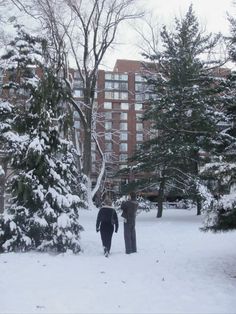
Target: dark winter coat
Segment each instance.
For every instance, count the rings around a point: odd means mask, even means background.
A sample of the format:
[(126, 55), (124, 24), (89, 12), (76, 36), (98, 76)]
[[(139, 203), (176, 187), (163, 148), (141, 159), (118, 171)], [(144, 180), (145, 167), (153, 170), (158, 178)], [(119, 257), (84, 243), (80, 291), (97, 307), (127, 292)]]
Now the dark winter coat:
[(138, 206), (138, 203), (136, 201), (128, 200), (126, 201), (125, 201), (121, 204), (121, 208), (123, 211), (121, 215), (126, 221), (129, 225), (135, 225), (136, 214)]
[(118, 230), (119, 225), (118, 221), (118, 217), (116, 212), (115, 209), (109, 206), (105, 205), (99, 211), (97, 217), (96, 226), (96, 230), (99, 230), (101, 223), (110, 223), (115, 226), (115, 232), (119, 231)]

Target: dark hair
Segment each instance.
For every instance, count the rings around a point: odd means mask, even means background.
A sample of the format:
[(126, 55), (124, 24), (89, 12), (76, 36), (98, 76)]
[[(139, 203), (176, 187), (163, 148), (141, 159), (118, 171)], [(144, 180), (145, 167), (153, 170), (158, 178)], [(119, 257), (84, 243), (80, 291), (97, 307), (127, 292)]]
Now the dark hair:
[(136, 200), (136, 193), (133, 191), (131, 192), (130, 193), (131, 200)]

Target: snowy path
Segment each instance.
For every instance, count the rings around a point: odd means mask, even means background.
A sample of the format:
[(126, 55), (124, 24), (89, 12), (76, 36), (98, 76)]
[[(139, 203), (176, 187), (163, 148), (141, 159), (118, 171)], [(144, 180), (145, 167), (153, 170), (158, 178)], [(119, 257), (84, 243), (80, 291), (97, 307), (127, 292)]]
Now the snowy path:
[(47, 254), (32, 253), (20, 254), (0, 254), (0, 313), (99, 313), (180, 313), (231, 314), (236, 312), (236, 232), (220, 234), (204, 233), (199, 231), (202, 217), (197, 217), (193, 211), (179, 210), (165, 210), (163, 218), (159, 220), (155, 218), (155, 211), (139, 214), (137, 218), (137, 234), (138, 254), (124, 255), (123, 226), (121, 220), (119, 232), (113, 236), (112, 253), (108, 259), (102, 255), (102, 248), (99, 235), (95, 231), (96, 212), (88, 211), (81, 211), (80, 220), (85, 229), (82, 236), (83, 253), (77, 256), (67, 254), (54, 256)]

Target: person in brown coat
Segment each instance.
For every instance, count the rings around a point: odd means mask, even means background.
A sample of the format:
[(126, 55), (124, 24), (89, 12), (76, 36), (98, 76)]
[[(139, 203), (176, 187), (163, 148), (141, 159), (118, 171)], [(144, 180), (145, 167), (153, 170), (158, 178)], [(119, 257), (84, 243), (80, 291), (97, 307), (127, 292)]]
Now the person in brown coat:
[(133, 191), (130, 194), (130, 199), (126, 201), (124, 201), (121, 205), (122, 212), (121, 216), (124, 218), (124, 234), (125, 248), (126, 254), (128, 254), (137, 252), (136, 237), (136, 232), (135, 228), (136, 216), (138, 205), (138, 204), (136, 200), (136, 195)]
[(97, 216), (96, 225), (96, 230), (97, 232), (101, 231), (100, 232), (102, 243), (104, 250), (104, 254), (107, 258), (110, 253), (112, 238), (113, 233), (115, 228), (115, 232), (117, 232), (119, 226), (117, 214), (115, 210), (111, 205), (112, 205), (112, 201), (108, 198), (106, 198), (104, 204), (100, 209)]

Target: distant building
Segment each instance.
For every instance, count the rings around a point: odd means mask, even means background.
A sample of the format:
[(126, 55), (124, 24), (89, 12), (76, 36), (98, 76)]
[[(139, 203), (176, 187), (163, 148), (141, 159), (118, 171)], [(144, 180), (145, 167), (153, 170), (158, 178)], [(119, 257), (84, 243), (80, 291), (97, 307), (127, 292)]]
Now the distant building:
[[(150, 138), (153, 133), (150, 122), (141, 120), (147, 101), (152, 95), (147, 86), (143, 75), (149, 72), (158, 71), (153, 63), (144, 63), (140, 61), (118, 59), (115, 64), (113, 71), (98, 70), (97, 86), (95, 96), (96, 126), (97, 138), (103, 152), (105, 152), (106, 163), (105, 180), (104, 187), (118, 194), (121, 190), (122, 183), (127, 183), (131, 178), (125, 176), (122, 178), (115, 176), (117, 171), (127, 166), (127, 159), (132, 156), (137, 147), (144, 141)], [(73, 91), (75, 99), (83, 99), (83, 85), (78, 71), (71, 69), (71, 73), (74, 80)], [(95, 143), (93, 143), (92, 164), (92, 178), (95, 180), (99, 173), (101, 163), (101, 159), (96, 149)], [(75, 111), (74, 116), (74, 126), (79, 134), (82, 130), (78, 115)], [(223, 68), (219, 68), (213, 73), (217, 76), (225, 76), (229, 74), (230, 70)], [(3, 72), (0, 71), (0, 92), (3, 81), (7, 81), (7, 77), (3, 78)], [(3, 96), (4, 98), (11, 97), (14, 92), (10, 90)], [(39, 76), (43, 73), (38, 73), (37, 69), (33, 69)]]
[[(150, 94), (146, 90), (145, 81), (142, 74), (145, 70), (141, 62), (132, 60), (117, 60), (113, 71), (109, 71), (99, 70), (97, 82), (96, 105), (97, 112), (96, 125), (97, 137), (102, 150), (105, 152), (105, 156), (107, 163), (105, 177), (105, 187), (114, 191), (114, 193), (119, 193), (122, 182), (121, 178), (114, 177), (115, 173), (127, 165), (127, 159), (132, 156), (135, 150), (142, 142), (150, 137), (150, 130), (149, 123), (141, 121), (145, 105), (145, 100), (149, 98)], [(83, 87), (78, 72), (74, 71), (74, 96), (78, 98), (83, 97)], [(100, 159), (99, 154), (96, 153), (96, 146), (94, 142), (92, 160), (93, 160), (92, 171), (94, 179), (98, 174), (99, 165)], [(80, 126), (79, 119), (75, 119), (75, 125), (79, 132)], [(122, 181), (126, 182), (130, 179), (124, 177)]]

